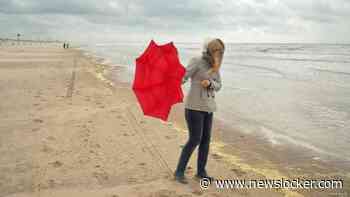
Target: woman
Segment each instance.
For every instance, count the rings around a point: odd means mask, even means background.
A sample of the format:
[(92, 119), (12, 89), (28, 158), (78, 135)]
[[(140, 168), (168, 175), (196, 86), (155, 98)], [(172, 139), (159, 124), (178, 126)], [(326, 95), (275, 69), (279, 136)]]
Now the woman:
[(184, 173), (188, 162), (195, 148), (199, 145), (198, 151), (197, 170), (196, 178), (203, 178), (214, 179), (208, 175), (205, 168), (206, 166), (208, 156), (213, 116), (213, 112), (216, 111), (215, 93), (221, 89), (221, 80), (219, 70), (222, 61), (225, 48), (224, 43), (219, 39), (214, 39), (205, 44), (202, 57), (192, 58), (189, 63), (186, 69), (186, 73), (183, 79), (183, 83), (187, 82), (190, 77), (191, 79), (191, 83), (190, 90), (185, 101), (185, 117), (189, 133), (189, 138), (181, 153), (177, 167), (174, 175), (176, 181), (186, 184), (187, 182)]

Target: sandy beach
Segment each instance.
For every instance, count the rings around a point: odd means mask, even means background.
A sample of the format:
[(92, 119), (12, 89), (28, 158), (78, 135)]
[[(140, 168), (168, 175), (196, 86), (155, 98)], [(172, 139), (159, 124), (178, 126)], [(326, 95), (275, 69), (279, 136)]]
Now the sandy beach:
[[(55, 47), (27, 46), (29, 47), (4, 47), (0, 48), (0, 134), (0, 196), (13, 197), (57, 197), (61, 196), (108, 197), (137, 196), (144, 197), (235, 196), (264, 196), (268, 197), (279, 196), (350, 196), (349, 184), (345, 184), (344, 189), (338, 190), (300, 190), (278, 189), (218, 189), (212, 185), (206, 190), (200, 188), (198, 180), (194, 179), (197, 155), (192, 155), (186, 176), (190, 179), (190, 184), (184, 185), (175, 182), (172, 177), (182, 146), (187, 141), (187, 132), (183, 123), (182, 106), (178, 105), (172, 113), (171, 122), (166, 123), (155, 119), (143, 116), (129, 85), (125, 83), (112, 83), (103, 77), (104, 68), (93, 59), (82, 55), (81, 51), (74, 49), (63, 49)], [(303, 173), (287, 169), (270, 163), (252, 159), (264, 153), (273, 157), (274, 153), (267, 149), (243, 158), (247, 154), (253, 154), (257, 147), (258, 140), (240, 140), (236, 148), (241, 150), (229, 150), (220, 139), (220, 130), (225, 127), (218, 122), (213, 126), (217, 136), (212, 143), (208, 164), (208, 172), (219, 179), (268, 179), (295, 178), (293, 174), (301, 177)], [(317, 171), (326, 167), (314, 168), (312, 176), (334, 178), (339, 178), (339, 174), (331, 170)], [(344, 174), (345, 183), (349, 183), (348, 174)], [(318, 166), (316, 161), (314, 164), (302, 163), (303, 166), (313, 165)], [(311, 174), (304, 174), (306, 178)]]

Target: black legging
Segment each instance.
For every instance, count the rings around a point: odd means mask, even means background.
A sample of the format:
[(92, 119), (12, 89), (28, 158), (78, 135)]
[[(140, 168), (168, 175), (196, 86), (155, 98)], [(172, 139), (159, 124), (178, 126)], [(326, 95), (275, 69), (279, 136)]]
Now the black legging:
[(197, 168), (197, 174), (201, 174), (205, 173), (205, 168), (207, 161), (208, 156), (212, 125), (213, 113), (188, 109), (185, 109), (185, 119), (186, 119), (189, 132), (189, 138), (181, 153), (177, 168), (175, 172), (177, 176), (183, 176), (188, 162), (193, 152), (197, 145), (199, 145), (198, 153)]

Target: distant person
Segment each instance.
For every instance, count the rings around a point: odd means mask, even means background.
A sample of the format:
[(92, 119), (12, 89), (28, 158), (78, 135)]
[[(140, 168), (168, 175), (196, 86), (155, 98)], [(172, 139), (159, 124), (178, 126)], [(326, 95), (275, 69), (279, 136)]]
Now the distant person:
[(215, 93), (221, 89), (221, 85), (220, 68), (225, 48), (224, 43), (219, 39), (214, 39), (205, 44), (202, 56), (193, 58), (190, 61), (186, 69), (186, 73), (183, 79), (183, 84), (191, 77), (191, 84), (190, 89), (185, 101), (185, 117), (188, 129), (189, 135), (188, 141), (183, 148), (174, 174), (176, 182), (177, 181), (184, 184), (188, 183), (184, 175), (187, 164), (193, 152), (197, 146), (199, 146), (198, 150), (197, 169), (196, 177), (201, 179), (206, 178), (212, 180), (214, 179), (208, 175), (206, 169), (206, 165), (208, 157), (213, 117), (213, 112), (216, 111)]
[(68, 44), (67, 42), (66, 47), (69, 48), (69, 43)]
[(63, 47), (65, 50), (66, 46), (66, 43), (63, 43)]

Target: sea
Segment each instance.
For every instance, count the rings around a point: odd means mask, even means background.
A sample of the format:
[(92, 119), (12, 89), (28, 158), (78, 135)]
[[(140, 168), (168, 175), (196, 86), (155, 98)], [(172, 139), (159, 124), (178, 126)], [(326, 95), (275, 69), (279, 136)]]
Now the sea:
[[(221, 70), (223, 87), (216, 97), (218, 108), (215, 117), (241, 131), (262, 136), (270, 143), (274, 145), (290, 145), (304, 148), (311, 151), (319, 158), (328, 157), (333, 157), (346, 162), (350, 162), (350, 45), (342, 44), (274, 44), (234, 43), (227, 43)], [(143, 53), (150, 42), (121, 42), (119, 43), (103, 43), (82, 45), (81, 49), (98, 58), (103, 58), (105, 64), (111, 65), (114, 80), (131, 83), (133, 79), (135, 70), (135, 59)], [(178, 50), (180, 61), (186, 67), (190, 58), (201, 55), (202, 43), (193, 43), (173, 42)], [(187, 83), (183, 88), (186, 93), (189, 87)], [(112, 67), (123, 67), (122, 71)]]

